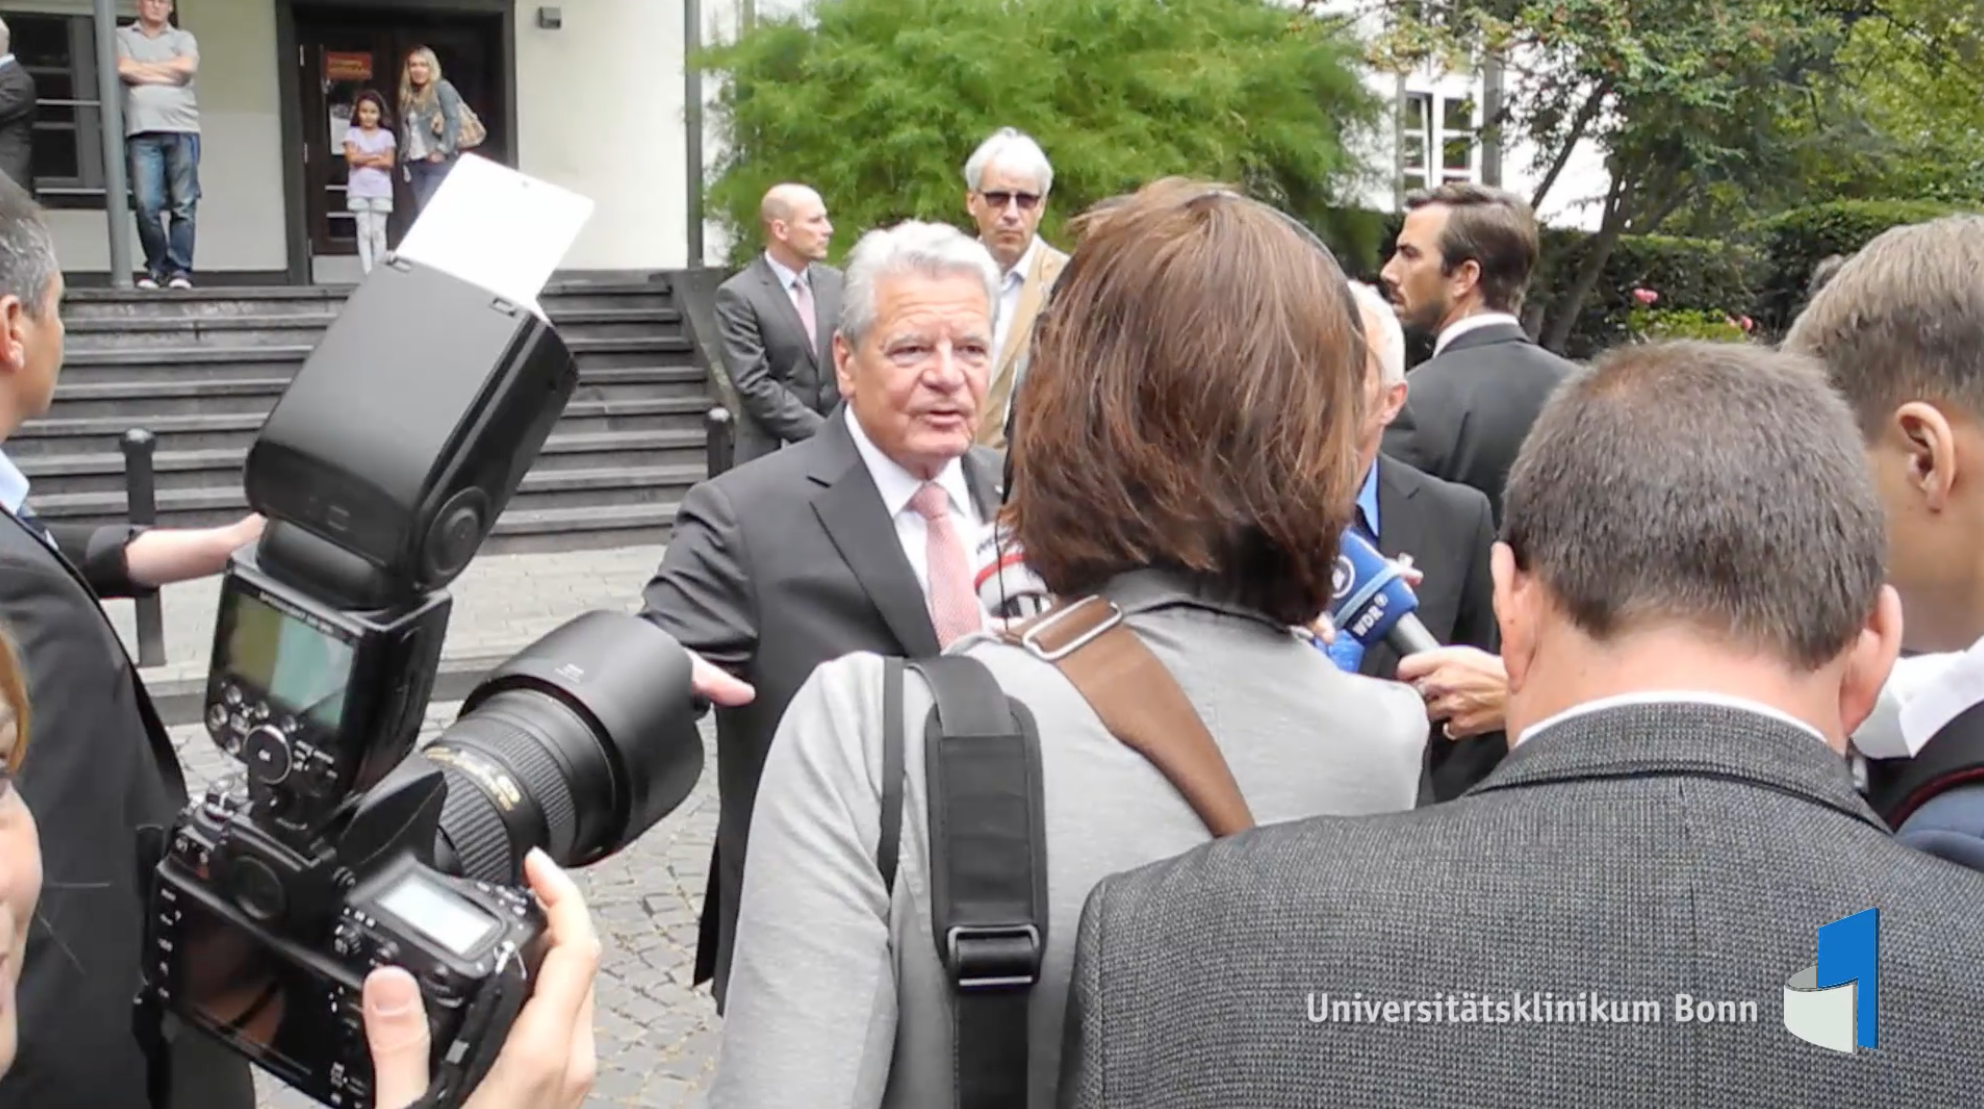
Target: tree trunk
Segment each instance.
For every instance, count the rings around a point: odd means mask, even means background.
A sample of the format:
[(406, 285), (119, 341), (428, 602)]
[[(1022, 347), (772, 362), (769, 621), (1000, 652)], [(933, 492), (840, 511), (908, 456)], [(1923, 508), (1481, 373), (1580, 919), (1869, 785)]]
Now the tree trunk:
[(1561, 354), (1582, 312), (1584, 303), (1597, 282), (1627, 223), (1630, 188), (1622, 180), (1616, 177), (1607, 199), (1600, 229), (1587, 240), (1588, 246), (1575, 279), (1551, 309), (1549, 324), (1538, 341), (1547, 349)]
[(1609, 87), (1601, 84), (1593, 88), (1573, 118), (1564, 139), (1551, 164), (1533, 191), (1530, 200), (1532, 210), (1539, 210), (1547, 196), (1565, 169), (1576, 148), (1599, 113)]

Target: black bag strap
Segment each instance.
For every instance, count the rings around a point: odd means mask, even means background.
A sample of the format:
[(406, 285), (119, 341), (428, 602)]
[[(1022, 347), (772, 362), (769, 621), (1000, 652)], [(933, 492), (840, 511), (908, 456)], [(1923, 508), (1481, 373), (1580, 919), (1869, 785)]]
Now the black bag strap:
[(879, 869), (887, 892), (892, 896), (899, 858), (903, 797), (904, 766), (903, 705), (904, 688), (903, 675), (905, 664), (901, 658), (889, 658), (885, 660), (884, 683), (884, 731), (880, 820), (877, 856)]
[(1950, 788), (1984, 780), (1984, 704), (1972, 706), (1950, 720), (1910, 759), (1867, 759), (1867, 798), (1871, 807), (1896, 831), (1922, 804)]
[(1047, 938), (1048, 914), (1043, 779), (1038, 731), (1025, 707), (1007, 697), (989, 670), (975, 659), (955, 655), (908, 662), (927, 681), (935, 702), (925, 726), (934, 941), (952, 983), (955, 1009), (954, 1059), (957, 1109), (1008, 1109), (1026, 1104), (1030, 991), (1039, 978)]

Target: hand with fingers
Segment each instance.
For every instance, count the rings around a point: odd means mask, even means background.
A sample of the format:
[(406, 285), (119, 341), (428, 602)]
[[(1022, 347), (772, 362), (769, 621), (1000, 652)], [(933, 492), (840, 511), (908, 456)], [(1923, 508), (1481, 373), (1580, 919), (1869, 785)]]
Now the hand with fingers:
[[(544, 854), (534, 849), (525, 861), (526, 880), (545, 908), (550, 941), (529, 1000), (521, 1009), (496, 1060), (462, 1109), (578, 1109), (590, 1091), (597, 1067), (593, 1031), (594, 983), (602, 950), (577, 885)], [(430, 1031), (416, 982), (405, 970), (389, 967), (374, 971), (364, 982), (364, 1023), (374, 1062), (377, 1109), (404, 1109), (426, 1094), (429, 1083)]]
[(1464, 739), (1504, 729), (1509, 680), (1501, 658), (1470, 646), (1451, 646), (1407, 656), (1399, 662), (1397, 678), (1416, 687), (1426, 702), (1429, 718), (1442, 722), (1442, 733), (1449, 739)]

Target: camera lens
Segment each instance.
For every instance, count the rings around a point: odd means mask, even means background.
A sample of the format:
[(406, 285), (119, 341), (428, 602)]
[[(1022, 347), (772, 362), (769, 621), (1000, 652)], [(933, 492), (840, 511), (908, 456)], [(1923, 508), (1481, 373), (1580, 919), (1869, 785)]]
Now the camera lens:
[(461, 716), (423, 751), (428, 759), (442, 768), (448, 784), (436, 853), (437, 864), (462, 876), (500, 883), (520, 882), (523, 857), (536, 846), (562, 866), (585, 866), (626, 846), (683, 801), (701, 773), (703, 759), (686, 653), (670, 636), (648, 621), (626, 613), (590, 612), (554, 630), (499, 667), (466, 699)]

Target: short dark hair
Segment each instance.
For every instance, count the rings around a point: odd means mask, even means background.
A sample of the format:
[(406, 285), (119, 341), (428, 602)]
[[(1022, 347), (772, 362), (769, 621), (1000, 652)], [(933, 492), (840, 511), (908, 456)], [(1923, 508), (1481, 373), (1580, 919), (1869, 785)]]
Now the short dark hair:
[(21, 300), (25, 314), (39, 321), (46, 307), (51, 285), (60, 271), (52, 237), (38, 205), (25, 189), (4, 174), (0, 174), (0, 296), (13, 295)]
[(1471, 260), (1479, 266), (1482, 300), (1489, 310), (1513, 313), (1520, 311), (1532, 271), (1539, 257), (1539, 231), (1531, 206), (1512, 192), (1470, 183), (1448, 183), (1436, 189), (1411, 192), (1405, 202), (1409, 211), (1437, 204), (1451, 211), (1440, 242), (1444, 274)]
[(1600, 640), (1661, 623), (1685, 623), (1721, 640), (1764, 651), (1805, 670), (1818, 669), (1852, 645), (1876, 606), (1886, 569), (1883, 511), (1849, 409), (1808, 359), (1745, 344), (1680, 342), (1622, 347), (1560, 386), (1531, 431), (1508, 478), (1502, 534), (1520, 568), (1535, 575), (1583, 633)]
[(1349, 520), (1359, 473), (1356, 454), (1364, 407), (1365, 347), (1348, 284), (1335, 260), (1273, 210), (1218, 186), (1168, 179), (1146, 187), (1089, 222), (1036, 327), (1026, 385), (1019, 393), (1007, 519), (1041, 579), (1059, 596), (1083, 595), (1123, 572), (1156, 565), (1197, 575), (1231, 599), (1284, 624), (1309, 623), (1328, 606), (1337, 539)]
[(1984, 279), (1984, 215), (1959, 215), (1886, 230), (1849, 259), (1812, 299), (1784, 339), (1785, 349), (1821, 359), (1831, 380), (1856, 409), (1863, 434), (1870, 438), (1899, 405), (1914, 400), (1945, 403), (1974, 416), (1984, 416)]

